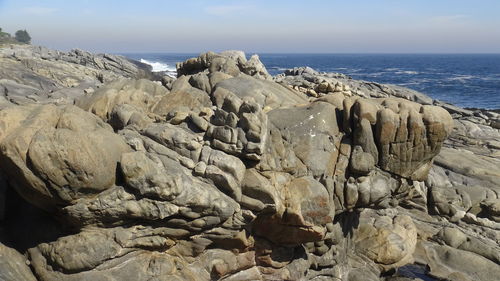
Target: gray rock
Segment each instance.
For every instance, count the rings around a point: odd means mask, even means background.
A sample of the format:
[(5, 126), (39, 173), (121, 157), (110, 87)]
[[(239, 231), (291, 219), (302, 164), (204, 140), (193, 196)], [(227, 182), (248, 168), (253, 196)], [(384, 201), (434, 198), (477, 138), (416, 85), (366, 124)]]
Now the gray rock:
[[(79, 50), (63, 53), (35, 47), (13, 47), (0, 50), (0, 172), (7, 183), (29, 202), (49, 212), (47, 216), (57, 217), (61, 228), (70, 228), (70, 233), (62, 231), (42, 241), (31, 239), (28, 252), (30, 265), (36, 280), (397, 280), (397, 268), (416, 261), (430, 266), (433, 275), (448, 279), (485, 280), (496, 274), (500, 239), (498, 218), (500, 134), (491, 123), (500, 117), (493, 112), (477, 111), (470, 115), (455, 109), (453, 120), (447, 110), (429, 105), (439, 103), (424, 95), (401, 87), (354, 80), (342, 74), (316, 72), (309, 68), (297, 68), (271, 79), (257, 55), (247, 59), (243, 52), (206, 53), (178, 65), (178, 79), (163, 77), (161, 83), (138, 78), (144, 66), (132, 64), (120, 57), (90, 54)], [(25, 233), (38, 226), (22, 216), (32, 216), (9, 205), (5, 208), (4, 221), (26, 222)], [(9, 264), (6, 272), (20, 273), (18, 265)]]
[(155, 107), (161, 100), (163, 96), (167, 95), (169, 91), (160, 85), (151, 81), (143, 79), (139, 80), (125, 79), (119, 79), (100, 88), (92, 94), (80, 97), (75, 103), (75, 105), (98, 116), (105, 121), (109, 121), (115, 108), (116, 107), (125, 104), (135, 107), (145, 112), (153, 111)]
[(266, 79), (270, 80), (271, 78), (265, 67), (259, 59), (258, 55), (254, 55), (247, 61), (245, 54), (241, 51), (226, 51), (218, 54), (211, 52), (205, 53), (196, 58), (192, 58), (182, 63), (177, 63), (177, 72), (179, 76), (184, 75), (192, 75), (200, 72), (207, 71), (210, 73), (221, 72), (228, 74), (232, 76), (237, 76), (241, 73), (261, 79)]
[(454, 248), (474, 253), (484, 257), (496, 263), (500, 263), (500, 249), (498, 245), (494, 246), (488, 244), (473, 236), (469, 236), (462, 232), (458, 229), (449, 227), (444, 227), (438, 234), (441, 239), (448, 245)]
[(305, 106), (287, 107), (273, 110), (268, 113), (269, 121), (272, 125), (271, 134), (268, 151), (264, 156), (261, 162), (261, 166), (268, 165), (278, 171), (282, 171), (291, 172), (297, 175), (304, 175), (308, 174), (318, 177), (322, 175), (327, 176), (332, 176), (334, 172), (339, 153), (340, 142), (342, 135), (339, 131), (334, 107), (328, 103), (320, 102), (316, 102)]
[(35, 281), (37, 280), (31, 271), (29, 267), (29, 262), (27, 258), (15, 250), (4, 245), (0, 242), (0, 280), (9, 281), (16, 281), (20, 280), (31, 281)]
[(11, 104), (41, 103), (56, 102), (66, 104), (72, 104), (75, 97), (84, 95), (84, 89), (98, 86), (104, 81), (109, 82), (121, 77), (136, 78), (152, 78), (152, 74), (146, 65), (137, 62), (133, 63), (124, 57), (106, 54), (96, 55), (80, 50), (73, 50), (67, 53), (47, 49), (42, 47), (27, 45), (12, 45), (7, 48), (0, 48), (0, 80), (0, 96), (5, 96)]
[(29, 262), (27, 258), (15, 250), (4, 245), (0, 242), (0, 280), (7, 281), (16, 281), (20, 280), (31, 281), (35, 281), (37, 280), (31, 271), (29, 267)]
[(373, 281), (380, 280), (377, 275), (374, 274), (370, 271), (363, 269), (354, 269), (349, 272), (348, 279), (346, 280), (351, 281)]
[(425, 262), (430, 268), (430, 274), (439, 278), (444, 278), (454, 280), (494, 280), (500, 273), (500, 269), (497, 264), (476, 254), (446, 246), (439, 245), (427, 242), (422, 242), (420, 246), (425, 256), (421, 262)]
[(301, 75), (306, 74), (315, 75), (319, 74), (317, 71), (309, 67), (296, 67), (292, 69), (285, 70), (284, 74), (288, 76), (290, 75), (293, 76)]
[(358, 174), (365, 175), (369, 174), (369, 172), (375, 168), (375, 159), (374, 159), (372, 154), (363, 151), (363, 149), (359, 146), (355, 146), (354, 150), (352, 152), (350, 162), (350, 167), (351, 171)]
[(269, 81), (261, 80), (246, 76), (241, 76), (221, 81), (217, 84), (215, 90), (222, 88), (237, 95), (241, 100), (251, 99), (263, 108), (267, 107), (272, 108), (276, 108), (280, 106), (284, 106), (305, 103), (306, 101), (305, 97), (281, 85)]

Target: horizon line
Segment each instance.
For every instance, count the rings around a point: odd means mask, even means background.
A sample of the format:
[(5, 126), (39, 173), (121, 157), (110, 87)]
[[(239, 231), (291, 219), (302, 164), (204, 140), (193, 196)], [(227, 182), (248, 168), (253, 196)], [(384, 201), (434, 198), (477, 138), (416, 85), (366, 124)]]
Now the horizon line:
[[(235, 49), (225, 49), (227, 50), (212, 51), (218, 53), (229, 50), (242, 51), (246, 54), (254, 54), (277, 55), (500, 55), (500, 52), (425, 52), (427, 51), (419, 52), (373, 52), (371, 51), (363, 52), (294, 52), (262, 51), (247, 51)], [(136, 54), (162, 54), (185, 55), (199, 55), (210, 51), (212, 50), (187, 52), (177, 51), (128, 51), (124, 52), (120, 51), (108, 51), (110, 50), (102, 51), (97, 49), (91, 50), (78, 47), (70, 48), (66, 48), (48, 47), (37, 43), (29, 45), (34, 46), (38, 46), (60, 51), (67, 52), (76, 49), (81, 49), (92, 53), (99, 54), (133, 55)]]
[[(292, 55), (500, 55), (500, 52), (264, 52), (252, 51), (234, 50), (237, 51), (242, 51), (246, 54), (251, 54)], [(201, 54), (206, 53), (211, 51), (191, 52), (160, 51), (150, 51), (118, 52), (109, 52), (102, 52), (104, 53), (108, 53), (128, 55), (141, 54), (171, 54), (186, 55)], [(212, 51), (215, 53), (219, 53), (224, 51)]]

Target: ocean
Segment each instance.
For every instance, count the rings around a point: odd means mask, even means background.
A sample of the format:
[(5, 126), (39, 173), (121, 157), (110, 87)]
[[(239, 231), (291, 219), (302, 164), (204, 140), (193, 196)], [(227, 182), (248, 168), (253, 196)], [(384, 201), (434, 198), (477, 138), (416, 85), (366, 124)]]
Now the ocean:
[[(266, 54), (258, 54), (271, 75), (276, 75), (287, 69), (300, 66), (308, 66), (318, 71), (343, 73), (350, 76), (354, 79), (404, 86), (426, 94), (433, 98), (463, 107), (472, 108), (500, 109), (500, 54)], [(148, 53), (136, 54), (121, 54), (131, 58), (152, 65), (154, 71), (169, 71), (175, 74), (175, 63), (197, 56), (199, 54)]]

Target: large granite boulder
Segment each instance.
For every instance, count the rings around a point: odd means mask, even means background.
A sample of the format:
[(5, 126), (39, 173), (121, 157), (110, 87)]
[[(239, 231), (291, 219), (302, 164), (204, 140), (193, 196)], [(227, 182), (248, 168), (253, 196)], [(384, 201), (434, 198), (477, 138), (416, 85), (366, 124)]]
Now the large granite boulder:
[(13, 107), (2, 111), (4, 127), (1, 133), (0, 148), (0, 162), (11, 183), (26, 200), (42, 208), (50, 209), (59, 204), (66, 204), (82, 196), (88, 196), (96, 194), (114, 185), (116, 178), (116, 168), (122, 152), (128, 151), (128, 147), (124, 141), (112, 131), (111, 127), (93, 115), (73, 106), (63, 106), (46, 105), (38, 106)]
[[(487, 247), (497, 239), (498, 197), (493, 184), (497, 175), (484, 169), (459, 169), (449, 151), (436, 158), (455, 123), (444, 109), (407, 100), (427, 101), (419, 95), (404, 95), (400, 89), (393, 90), (399, 98), (389, 97), (389, 88), (362, 94), (346, 76), (323, 74), (306, 68), (289, 71), (286, 76), (271, 78), (256, 56), (247, 60), (242, 52), (207, 53), (177, 65), (179, 78), (164, 78), (162, 83), (133, 79), (135, 69), (120, 59), (108, 56), (94, 58), (88, 53), (76, 51), (67, 54), (42, 54), (48, 58), (56, 56), (74, 68), (105, 69), (120, 76), (95, 89), (74, 95), (75, 105), (60, 105), (48, 95), (31, 105), (15, 106), (13, 102), (24, 103), (29, 95), (40, 96), (28, 82), (11, 100), (0, 100), (0, 172), (4, 190), (13, 188), (30, 203), (47, 211), (70, 229), (59, 237), (33, 243), (26, 252), (36, 280), (380, 280), (416, 258), (434, 268), (441, 260), (418, 257), (417, 239), (439, 242), (456, 251), (475, 253), (490, 262), (498, 262), (498, 255)], [(468, 232), (463, 235), (442, 229), (441, 224), (474, 222), (478, 234), (483, 230), (489, 241)], [(464, 186), (470, 186), (473, 177), (490, 184), (481, 189), (461, 191), (455, 183), (461, 180)], [(26, 268), (0, 257), (0, 263), (20, 277)], [(7, 54), (4, 58), (36, 56), (29, 53)], [(6, 205), (4, 217), (12, 217), (12, 208)], [(440, 220), (434, 219), (427, 211), (439, 214)], [(8, 80), (5, 87), (18, 87)], [(434, 158), (439, 165), (431, 169)]]
[(399, 267), (412, 262), (417, 240), (417, 233), (416, 228), (411, 218), (404, 215), (400, 216), (392, 214), (382, 215), (378, 215), (374, 212), (370, 210), (361, 213), (359, 226), (355, 233), (354, 244), (355, 242), (355, 249), (359, 254), (364, 255), (375, 262), (385, 271)]
[(450, 134), (453, 127), (453, 122), (450, 115), (444, 109), (427, 105), (423, 106), (400, 99), (377, 99), (373, 100), (357, 99), (355, 101), (349, 100), (344, 101), (344, 125), (352, 128), (353, 140), (354, 144), (361, 146), (363, 152), (371, 154), (380, 168), (389, 172), (414, 180), (422, 180), (426, 178), (431, 165), (431, 160), (438, 154), (446, 136)]

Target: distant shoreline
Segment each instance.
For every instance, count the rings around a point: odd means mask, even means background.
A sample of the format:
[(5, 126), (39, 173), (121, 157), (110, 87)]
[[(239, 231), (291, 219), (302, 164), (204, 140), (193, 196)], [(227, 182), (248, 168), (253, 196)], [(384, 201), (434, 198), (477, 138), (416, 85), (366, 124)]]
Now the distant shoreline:
[[(266, 66), (270, 74), (275, 75), (293, 67), (308, 66), (320, 72), (328, 72), (343, 73), (355, 79), (402, 86), (424, 93), (438, 100), (463, 107), (491, 109), (500, 109), (500, 89), (497, 85), (500, 81), (500, 54), (468, 54), (464, 55), (456, 54), (373, 54), (295, 54), (259, 53), (259, 57)], [(120, 54), (136, 60), (142, 59), (167, 65), (171, 68), (175, 68), (175, 63), (199, 55), (191, 53), (132, 53), (122, 53)], [(490, 69), (483, 72), (481, 68)]]

